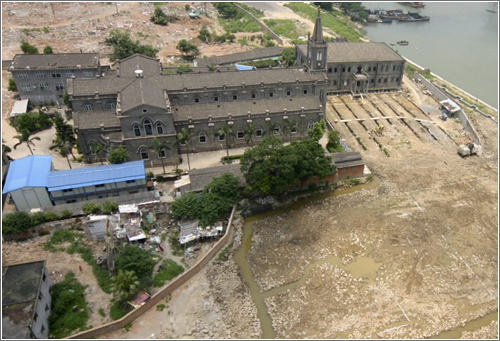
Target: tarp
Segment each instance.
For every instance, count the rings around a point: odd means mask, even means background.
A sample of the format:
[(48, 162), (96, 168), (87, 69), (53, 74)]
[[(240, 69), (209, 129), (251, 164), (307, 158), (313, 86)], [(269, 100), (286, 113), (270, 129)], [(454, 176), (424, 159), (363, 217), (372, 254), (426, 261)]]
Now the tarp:
[(20, 100), (15, 102), (12, 108), (10, 116), (12, 118), (25, 113), (27, 112), (28, 102), (29, 100), (25, 99), (27, 100)]
[(138, 211), (138, 206), (135, 204), (122, 204), (124, 205), (119, 205), (118, 208), (119, 213), (137, 213)]
[(135, 308), (139, 308), (140, 306), (144, 305), (145, 302), (151, 298), (151, 295), (144, 291), (140, 291), (132, 300), (128, 302), (131, 306)]

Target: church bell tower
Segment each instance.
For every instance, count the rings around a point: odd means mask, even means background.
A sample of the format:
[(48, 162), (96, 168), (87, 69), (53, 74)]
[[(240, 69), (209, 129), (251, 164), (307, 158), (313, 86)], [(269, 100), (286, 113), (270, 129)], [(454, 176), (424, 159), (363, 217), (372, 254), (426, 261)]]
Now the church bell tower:
[(327, 45), (323, 37), (322, 20), (320, 14), (320, 10), (318, 7), (318, 15), (315, 22), (314, 31), (312, 37), (308, 34), (308, 39), (307, 62), (308, 66), (311, 71), (316, 71), (314, 70), (322, 71), (326, 70), (327, 64)]

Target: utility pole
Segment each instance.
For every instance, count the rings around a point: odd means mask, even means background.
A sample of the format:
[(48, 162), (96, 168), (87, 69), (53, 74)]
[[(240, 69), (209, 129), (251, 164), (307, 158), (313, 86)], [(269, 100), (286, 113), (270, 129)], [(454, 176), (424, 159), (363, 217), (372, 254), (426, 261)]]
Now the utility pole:
[(56, 19), (54, 7), (54, 3), (51, 3), (52, 12), (54, 17), (54, 22)]

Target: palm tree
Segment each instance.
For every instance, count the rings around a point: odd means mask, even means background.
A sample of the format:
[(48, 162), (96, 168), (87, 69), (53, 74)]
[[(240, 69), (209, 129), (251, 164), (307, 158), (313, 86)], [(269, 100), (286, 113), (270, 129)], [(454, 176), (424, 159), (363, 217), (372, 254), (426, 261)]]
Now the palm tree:
[(227, 154), (228, 159), (229, 157), (229, 138), (234, 135), (233, 129), (229, 124), (225, 124), (225, 125), (218, 129), (216, 133), (214, 134), (217, 136), (224, 136), (225, 138)]
[(99, 159), (102, 166), (103, 164), (102, 158), (100, 154), (104, 151), (104, 147), (102, 143), (98, 142), (100, 143), (95, 143), (91, 144), (90, 148), (92, 153), (99, 157)]
[(269, 136), (272, 136), (274, 134), (274, 130), (277, 124), (277, 123), (271, 121), (267, 121), (267, 124)]
[(255, 133), (256, 128), (255, 127), (253, 124), (254, 123), (249, 123), (248, 126), (248, 130), (245, 131), (244, 136), (245, 140), (247, 144), (251, 144), (252, 141), (253, 143), (253, 137)]
[(190, 142), (193, 136), (189, 131), (188, 129), (184, 128), (182, 128), (180, 132), (177, 134), (178, 144), (176, 141), (176, 144), (187, 145), (187, 153), (188, 167), (190, 171), (190, 162), (189, 158), (190, 146)]
[(297, 122), (288, 118), (286, 119), (284, 119), (285, 124), (284, 125), (284, 131), (288, 130), (289, 132), (289, 139), (291, 143), (292, 135), (292, 130), (297, 127)]
[(19, 142), (14, 145), (13, 148), (15, 149), (20, 145), (23, 143), (26, 143), (31, 153), (32, 156), (33, 154), (33, 152), (30, 146), (31, 145), (35, 146), (36, 145), (32, 142), (35, 140), (41, 141), (40, 137), (36, 137), (30, 138), (31, 135), (29, 131), (27, 130), (23, 130), (21, 133), (21, 135), (17, 135), (13, 137), (17, 139), (18, 139)]
[(68, 156), (70, 153), (70, 149), (71, 151), (72, 147), (70, 143), (67, 142), (59, 146), (59, 151), (60, 155), (66, 158), (70, 169), (72, 169)]
[(155, 137), (153, 141), (153, 146), (150, 146), (149, 149), (157, 152), (161, 162), (162, 163), (163, 173), (164, 174), (166, 173), (165, 170), (163, 157), (161, 157), (161, 152), (164, 150), (171, 150), (168, 146), (168, 142), (159, 140), (159, 139)]
[(140, 289), (140, 283), (134, 271), (127, 271), (119, 270), (117, 275), (112, 278), (112, 284), (111, 289), (114, 294), (114, 296), (120, 300), (127, 301), (132, 298)]

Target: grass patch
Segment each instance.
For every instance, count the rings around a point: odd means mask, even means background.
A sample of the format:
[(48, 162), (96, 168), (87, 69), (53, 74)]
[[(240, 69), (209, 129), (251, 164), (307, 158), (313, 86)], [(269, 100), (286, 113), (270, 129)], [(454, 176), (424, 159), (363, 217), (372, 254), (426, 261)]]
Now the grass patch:
[(262, 29), (253, 18), (241, 11), (239, 11), (238, 17), (231, 19), (218, 18), (220, 24), (224, 29), (227, 33), (248, 32), (258, 32), (262, 31)]
[(410, 78), (414, 78), (414, 73), (421, 70), (417, 67), (409, 63), (406, 63), (405, 70), (405, 74)]
[(127, 331), (127, 332), (131, 330), (132, 326), (132, 323), (131, 322), (127, 323), (124, 327), (125, 331)]
[(73, 272), (68, 272), (63, 281), (53, 285), (51, 297), (51, 313), (49, 319), (49, 329), (51, 334), (56, 338), (64, 338), (76, 331), (87, 329), (86, 324), (89, 317), (89, 313), (84, 294), (85, 287), (77, 281)]
[(159, 287), (163, 286), (166, 282), (171, 280), (180, 274), (184, 272), (184, 267), (183, 267), (172, 260), (168, 259), (162, 263), (163, 268), (153, 279), (153, 287)]
[(109, 314), (112, 319), (113, 320), (117, 320), (121, 318), (133, 310), (129, 305), (122, 301), (114, 301), (111, 306)]
[(294, 20), (288, 19), (267, 19), (263, 21), (272, 31), (281, 36), (292, 39), (297, 39), (301, 36), (306, 36), (308, 32), (295, 24)]
[(101, 308), (98, 310), (99, 316), (100, 314), (103, 318), (104, 317), (106, 316), (105, 312), (103, 308)]
[(384, 154), (388, 157), (390, 157), (389, 150), (388, 152), (387, 148), (383, 148)]
[[(346, 15), (337, 10), (326, 13), (322, 11), (320, 15), (321, 15), (323, 26), (330, 29), (337, 34), (348, 39), (349, 42), (360, 42), (363, 35), (356, 29), (354, 25)], [(317, 16), (317, 9), (314, 7), (308, 4), (300, 2), (291, 2), (284, 5), (301, 16), (314, 22)]]
[(219, 253), (217, 260), (220, 261), (224, 261), (228, 259), (229, 255), (229, 253), (232, 247), (233, 247), (233, 243), (231, 243)]
[(184, 253), (184, 251), (178, 239), (179, 237), (179, 231), (174, 231), (169, 235), (168, 239), (172, 250), (172, 254), (175, 256), (182, 256)]
[(163, 311), (165, 309), (166, 305), (164, 304), (160, 304), (156, 306), (156, 310), (159, 311)]
[(437, 78), (430, 73), (425, 73), (421, 75), (423, 76), (423, 77), (430, 81), (432, 81), (436, 79)]
[(67, 242), (73, 243), (81, 241), (83, 238), (82, 234), (75, 231), (69, 230), (56, 230), (51, 236), (47, 243), (44, 245), (44, 250), (52, 252), (65, 251), (65, 249), (60, 247), (55, 246)]
[(251, 13), (256, 17), (259, 18), (263, 17), (264, 15), (263, 11), (262, 11), (258, 9), (253, 7), (254, 6), (249, 6), (243, 3), (238, 3), (238, 5)]

